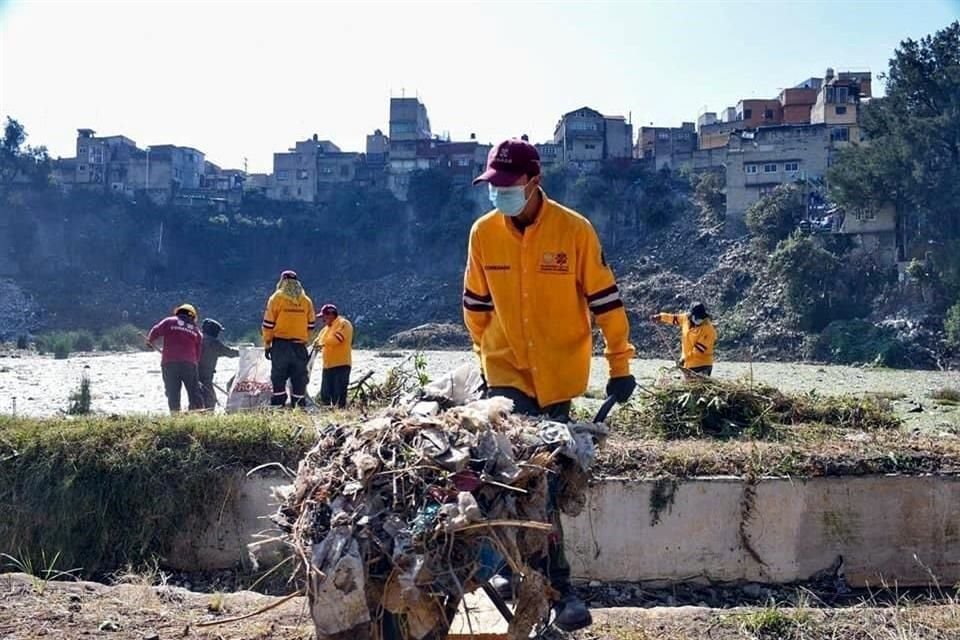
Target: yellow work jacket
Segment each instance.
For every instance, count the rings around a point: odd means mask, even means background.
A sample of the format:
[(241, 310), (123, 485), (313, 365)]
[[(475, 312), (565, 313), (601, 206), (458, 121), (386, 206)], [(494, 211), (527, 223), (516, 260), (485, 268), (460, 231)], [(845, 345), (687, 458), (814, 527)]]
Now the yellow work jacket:
[(515, 388), (536, 399), (541, 407), (570, 400), (587, 389), (592, 349), (591, 312), (602, 330), (611, 377), (629, 375), (629, 360), (635, 352), (629, 341), (629, 324), (612, 271), (606, 263), (595, 230), (585, 217), (545, 197), (537, 220), (521, 233), (507, 217), (493, 210), (474, 223), (470, 236), (463, 297), (464, 317), (489, 385)]
[(275, 338), (301, 342), (305, 344), (309, 338), (309, 334), (316, 326), (316, 315), (312, 300), (304, 293), (295, 301), (277, 291), (268, 300), (262, 323), (262, 331), (264, 346), (269, 348)]
[(714, 365), (714, 347), (717, 337), (716, 330), (709, 319), (705, 320), (699, 325), (695, 325), (690, 319), (689, 314), (681, 314), (659, 313), (659, 322), (681, 327), (681, 341), (683, 364), (684, 368), (693, 368)]
[(324, 326), (318, 335), (314, 345), (317, 349), (322, 349), (323, 365), (324, 369), (341, 366), (352, 366), (352, 350), (353, 328), (350, 322), (342, 317), (338, 317), (330, 326)]

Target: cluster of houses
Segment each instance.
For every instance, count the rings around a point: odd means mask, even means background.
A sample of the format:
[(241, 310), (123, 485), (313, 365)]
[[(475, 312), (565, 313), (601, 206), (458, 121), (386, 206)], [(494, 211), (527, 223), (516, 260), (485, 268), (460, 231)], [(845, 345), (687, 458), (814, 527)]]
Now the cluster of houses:
[[(753, 204), (780, 184), (797, 183), (808, 185), (812, 228), (861, 235), (873, 250), (897, 252), (896, 213), (887, 209), (844, 215), (823, 206), (822, 185), (827, 169), (841, 148), (861, 143), (860, 114), (862, 105), (871, 98), (871, 72), (826, 70), (825, 76), (810, 78), (770, 99), (744, 99), (718, 113), (708, 112), (678, 127), (640, 126), (635, 139), (632, 121), (625, 117), (605, 115), (587, 106), (562, 115), (555, 127), (552, 140), (536, 144), (545, 167), (558, 166), (587, 173), (607, 162), (638, 162), (659, 170), (715, 171), (725, 173), (727, 217), (740, 217)], [(314, 135), (273, 156), (273, 173), (261, 174), (217, 167), (198, 149), (173, 145), (142, 147), (122, 135), (99, 137), (90, 129), (77, 130), (76, 157), (57, 160), (53, 178), (64, 187), (91, 186), (129, 195), (144, 194), (157, 202), (223, 208), (238, 204), (246, 193), (256, 190), (272, 200), (324, 203), (343, 185), (358, 184), (387, 188), (404, 201), (413, 172), (433, 168), (446, 172), (454, 185), (465, 186), (483, 170), (490, 144), (471, 136), (460, 142), (433, 133), (425, 104), (417, 97), (397, 97), (390, 100), (388, 132), (378, 129), (368, 136), (364, 152), (345, 151), (333, 142)]]

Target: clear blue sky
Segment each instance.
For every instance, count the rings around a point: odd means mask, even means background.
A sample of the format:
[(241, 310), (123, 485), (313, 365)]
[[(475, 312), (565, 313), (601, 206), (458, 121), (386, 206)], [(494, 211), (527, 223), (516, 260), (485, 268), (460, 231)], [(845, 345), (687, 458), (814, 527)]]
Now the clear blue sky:
[(0, 116), (13, 115), (27, 127), (33, 144), (46, 144), (53, 155), (72, 156), (76, 127), (90, 127), (102, 134), (125, 134), (142, 146), (169, 143), (198, 147), (222, 167), (241, 167), (246, 156), (251, 171), (269, 171), (273, 154), (315, 133), (349, 150), (362, 150), (366, 134), (388, 125), (388, 98), (404, 90), (425, 100), (434, 131), (462, 138), (474, 131), (484, 142), (528, 132), (537, 141), (549, 139), (560, 114), (586, 104), (608, 114), (632, 115), (634, 124), (674, 125), (748, 97), (766, 97), (830, 67), (882, 72), (900, 40), (929, 34), (960, 17), (960, 0), (839, 1), (533, 2), (368, 2), (334, 3), (125, 1), (97, 2), (37, 0), (22, 2), (0, 0)]

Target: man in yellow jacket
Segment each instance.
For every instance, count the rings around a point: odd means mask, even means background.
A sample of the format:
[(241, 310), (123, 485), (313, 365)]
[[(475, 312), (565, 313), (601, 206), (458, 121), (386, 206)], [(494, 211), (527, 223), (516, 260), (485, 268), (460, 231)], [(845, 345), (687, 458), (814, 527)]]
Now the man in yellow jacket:
[(711, 376), (714, 362), (714, 348), (717, 336), (711, 317), (702, 303), (697, 302), (692, 305), (688, 313), (675, 314), (669, 313), (659, 313), (651, 316), (651, 321), (680, 327), (681, 331), (681, 347), (682, 359), (679, 365), (685, 370), (701, 376)]
[(342, 408), (346, 406), (352, 362), (352, 351), (353, 329), (352, 324), (345, 318), (340, 315), (336, 305), (326, 303), (321, 309), (320, 314), (324, 324), (314, 343), (314, 348), (322, 350), (323, 366), (320, 395), (321, 404)]
[(273, 389), (271, 406), (285, 406), (287, 399), (286, 382), (290, 379), (291, 389), (291, 407), (305, 406), (306, 391), (308, 380), (307, 366), (309, 358), (306, 347), (310, 332), (314, 330), (316, 323), (316, 316), (313, 302), (305, 292), (297, 274), (289, 270), (282, 273), (276, 289), (267, 302), (262, 324), (262, 332), (266, 358), (271, 360), (271, 382)]
[[(588, 219), (548, 198), (541, 187), (540, 160), (536, 148), (524, 140), (509, 139), (494, 147), (488, 156), (487, 169), (473, 183), (486, 183), (494, 210), (477, 220), (470, 233), (463, 297), (464, 319), (481, 362), (490, 395), (512, 398), (516, 412), (568, 420), (572, 399), (586, 391), (593, 347), (591, 316), (597, 322), (605, 338), (605, 352), (611, 373), (606, 393), (625, 403), (636, 386), (628, 365), (635, 352), (629, 341), (629, 324), (614, 276), (606, 262), (596, 233)], [(554, 537), (549, 560), (549, 576), (553, 587), (560, 592), (556, 623), (559, 628), (570, 631), (588, 626), (592, 621), (588, 608), (571, 591), (558, 517), (554, 514), (558, 536)]]

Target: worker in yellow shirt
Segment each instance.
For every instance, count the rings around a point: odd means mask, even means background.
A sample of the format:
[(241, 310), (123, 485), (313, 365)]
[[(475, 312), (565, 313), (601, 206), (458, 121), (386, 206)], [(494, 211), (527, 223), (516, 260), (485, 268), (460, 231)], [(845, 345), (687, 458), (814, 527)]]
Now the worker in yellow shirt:
[(712, 319), (704, 304), (697, 302), (692, 305), (688, 313), (673, 314), (669, 313), (658, 313), (650, 317), (651, 321), (681, 327), (681, 348), (682, 358), (679, 364), (681, 368), (694, 374), (704, 376), (711, 376), (714, 362), (714, 351), (717, 335)]
[(346, 406), (352, 362), (353, 327), (349, 321), (340, 315), (336, 306), (332, 304), (324, 304), (319, 313), (324, 324), (314, 343), (314, 348), (322, 350), (323, 366), (320, 395), (321, 405), (342, 407)]
[(313, 302), (305, 292), (296, 272), (288, 270), (282, 273), (276, 289), (268, 300), (262, 323), (262, 331), (265, 356), (271, 363), (271, 382), (273, 390), (271, 406), (284, 406), (287, 401), (286, 383), (289, 379), (291, 386), (291, 407), (305, 406), (308, 377), (307, 366), (309, 358), (306, 347), (310, 332), (314, 330), (316, 323), (316, 316)]
[[(547, 416), (561, 421), (568, 420), (572, 399), (586, 391), (593, 347), (592, 317), (603, 333), (610, 376), (606, 391), (620, 402), (627, 402), (636, 385), (628, 365), (635, 352), (629, 341), (629, 324), (614, 275), (606, 262), (596, 232), (587, 218), (549, 198), (541, 188), (540, 157), (535, 147), (524, 140), (508, 139), (491, 149), (486, 170), (473, 183), (486, 183), (494, 209), (475, 222), (470, 234), (463, 297), (464, 317), (488, 385), (488, 395), (510, 397), (518, 413)], [(553, 514), (557, 536), (553, 536), (547, 568), (552, 586), (560, 593), (555, 624), (565, 632), (588, 626), (593, 621), (588, 608), (571, 590), (569, 569), (564, 556), (558, 514)]]

